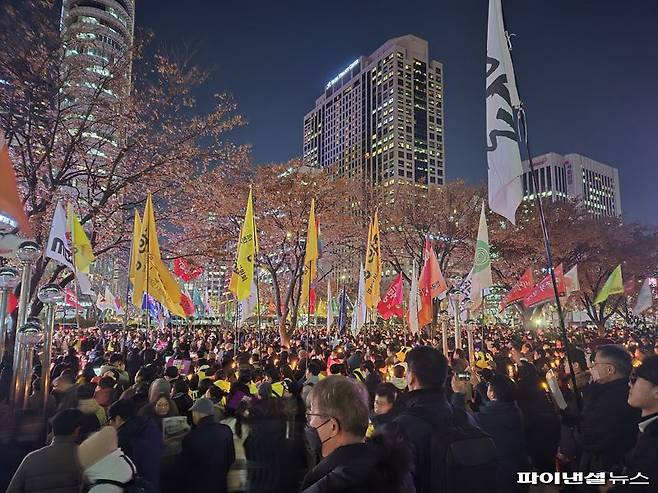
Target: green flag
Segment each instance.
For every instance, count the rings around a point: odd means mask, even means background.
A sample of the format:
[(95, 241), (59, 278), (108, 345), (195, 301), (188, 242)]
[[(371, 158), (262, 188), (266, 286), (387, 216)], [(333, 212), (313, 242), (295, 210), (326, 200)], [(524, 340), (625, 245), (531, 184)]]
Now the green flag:
[(485, 206), (483, 201), (480, 217), (474, 259), (471, 281), (471, 298), (474, 310), (478, 308), (482, 302), (482, 291), (491, 287), (493, 283), (492, 281), (491, 262), (490, 247), (488, 237), (488, 231), (485, 213)]
[(609, 296), (617, 294), (624, 294), (624, 289), (622, 276), (621, 265), (618, 265), (612, 272), (597, 296), (594, 303), (595, 305), (604, 302)]

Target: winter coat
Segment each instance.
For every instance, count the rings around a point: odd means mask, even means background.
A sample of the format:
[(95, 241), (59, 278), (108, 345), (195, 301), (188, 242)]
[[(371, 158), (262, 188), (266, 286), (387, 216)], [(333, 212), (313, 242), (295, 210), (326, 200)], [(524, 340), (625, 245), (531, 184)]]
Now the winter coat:
[(638, 431), (637, 427), (641, 410), (630, 407), (627, 402), (629, 389), (627, 379), (618, 379), (611, 382), (603, 383), (593, 383), (585, 388), (583, 394), (583, 409), (581, 413), (578, 438), (582, 448), (582, 452), (579, 470), (585, 472), (610, 471), (614, 467), (619, 467), (623, 462), (625, 454), (631, 450), (635, 444)]
[(229, 469), (235, 460), (235, 452), (232, 432), (228, 426), (215, 422), (214, 416), (207, 416), (200, 419), (196, 427), (183, 439), (180, 459), (181, 467), (180, 476), (185, 478), (183, 485), (185, 491), (227, 493), (227, 477)]
[(80, 399), (78, 404), (78, 408), (83, 414), (90, 415), (95, 415), (98, 419), (100, 426), (104, 426), (107, 420), (106, 410), (94, 399), (92, 398), (90, 399)]
[(78, 448), (73, 437), (63, 436), (56, 436), (51, 444), (28, 454), (23, 460), (14, 475), (9, 486), (5, 492), (9, 493), (80, 493), (83, 483), (82, 472), (77, 453)]
[(154, 491), (159, 491), (160, 475), (160, 465), (163, 449), (162, 436), (161, 432), (155, 423), (151, 419), (141, 416), (137, 416), (126, 421), (118, 430), (118, 445), (136, 466), (138, 474), (151, 484), (154, 487)]
[(413, 479), (417, 493), (431, 493), (430, 488), (432, 483), (440, 483), (441, 469), (437, 466), (443, 463), (444, 458), (432, 457), (432, 447), (431, 443), (432, 433), (442, 434), (442, 430), (435, 429), (426, 421), (412, 414), (409, 410), (415, 407), (419, 411), (432, 416), (439, 422), (447, 421), (451, 413), (451, 408), (442, 390), (428, 389), (409, 391), (404, 397), (400, 404), (406, 405), (394, 422), (399, 424), (410, 442), (412, 451), (414, 465), (413, 470)]
[[(496, 485), (496, 491), (503, 492), (519, 492), (528, 490), (527, 486), (517, 484), (517, 471), (530, 471), (527, 448), (524, 436), (524, 428), (522, 414), (515, 402), (490, 401), (480, 407), (480, 411), (473, 414), (479, 427), (493, 438), (498, 454), (499, 461)], [(452, 401), (455, 407), (463, 407), (463, 394), (453, 394)]]
[(405, 481), (404, 477), (395, 479), (391, 477), (391, 471), (395, 469), (395, 459), (384, 449), (371, 442), (341, 446), (325, 458), (305, 476), (301, 489), (302, 493), (365, 493), (369, 492), (386, 493), (413, 493), (414, 489), (410, 477)]
[[(616, 493), (617, 491), (642, 492), (654, 491), (658, 490), (658, 414), (654, 414), (643, 418), (643, 421), (654, 418), (639, 435), (636, 445), (626, 457), (626, 467), (623, 474), (633, 478), (639, 473), (648, 478), (649, 486), (629, 485), (624, 489), (612, 489)], [(647, 481), (639, 479), (636, 481)]]
[(518, 402), (523, 418), (525, 437), (529, 455), (533, 465), (539, 472), (553, 472), (555, 468), (555, 459), (560, 439), (560, 420), (546, 394), (539, 389), (535, 391), (524, 393)]

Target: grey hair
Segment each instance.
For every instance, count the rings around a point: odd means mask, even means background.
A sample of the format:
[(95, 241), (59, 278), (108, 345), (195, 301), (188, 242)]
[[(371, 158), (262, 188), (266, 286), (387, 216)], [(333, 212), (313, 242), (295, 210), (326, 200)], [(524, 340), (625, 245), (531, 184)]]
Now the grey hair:
[(313, 404), (312, 412), (336, 419), (343, 430), (356, 436), (365, 436), (369, 421), (369, 398), (367, 390), (364, 385), (352, 379), (339, 375), (334, 375), (321, 380), (314, 385), (308, 397), (308, 402)]

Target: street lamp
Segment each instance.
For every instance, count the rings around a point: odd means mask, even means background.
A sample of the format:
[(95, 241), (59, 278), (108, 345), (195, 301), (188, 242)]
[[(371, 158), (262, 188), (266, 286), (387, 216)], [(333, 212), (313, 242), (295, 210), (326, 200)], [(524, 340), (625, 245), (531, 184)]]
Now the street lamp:
[[(38, 318), (34, 317), (30, 317), (25, 324), (21, 326), (16, 335), (17, 346), (16, 353), (19, 356), (13, 360), (17, 363), (13, 368), (14, 374), (14, 379), (12, 390), (13, 398), (11, 402), (11, 411), (13, 413), (26, 408), (28, 398), (30, 394), (31, 378), (33, 371), (33, 361), (34, 349), (41, 338), (41, 334), (43, 329), (42, 325)], [(49, 371), (49, 368), (44, 366), (41, 371)]]
[(9, 292), (13, 290), (18, 284), (19, 280), (19, 274), (17, 270), (9, 267), (4, 267), (0, 269), (0, 364), (3, 362), (6, 350), (7, 334), (7, 311)]
[(45, 305), (46, 309), (45, 319), (46, 323), (43, 339), (43, 350), (41, 358), (41, 364), (42, 368), (41, 375), (41, 393), (42, 405), (41, 407), (44, 418), (47, 419), (47, 408), (50, 385), (50, 364), (52, 357), (52, 342), (54, 333), (56, 305), (62, 302), (64, 298), (62, 289), (58, 284), (52, 283), (44, 285), (39, 291), (38, 296), (39, 300)]
[(13, 384), (11, 388), (11, 393), (10, 400), (15, 409), (20, 407), (23, 389), (21, 389), (21, 378), (20, 371), (21, 363), (27, 358), (22, 353), (24, 346), (20, 342), (19, 333), (26, 324), (31, 286), (32, 272), (32, 266), (34, 261), (39, 257), (41, 253), (39, 245), (33, 241), (30, 240), (22, 242), (17, 252), (17, 257), (21, 261), (23, 268), (21, 279), (21, 286), (18, 309), (18, 315), (16, 323), (17, 329), (14, 344), (13, 367)]

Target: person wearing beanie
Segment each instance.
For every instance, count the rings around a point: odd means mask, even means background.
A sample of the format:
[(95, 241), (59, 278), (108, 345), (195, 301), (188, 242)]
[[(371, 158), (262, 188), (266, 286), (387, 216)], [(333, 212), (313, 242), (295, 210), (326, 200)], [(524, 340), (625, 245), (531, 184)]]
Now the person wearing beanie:
[(228, 426), (216, 422), (213, 402), (209, 398), (202, 397), (196, 401), (190, 409), (195, 427), (185, 437), (182, 442), (182, 451), (180, 455), (180, 472), (179, 477), (185, 475), (185, 491), (213, 491), (217, 493), (226, 493), (228, 472), (231, 466), (235, 461), (235, 454), (232, 430)]

